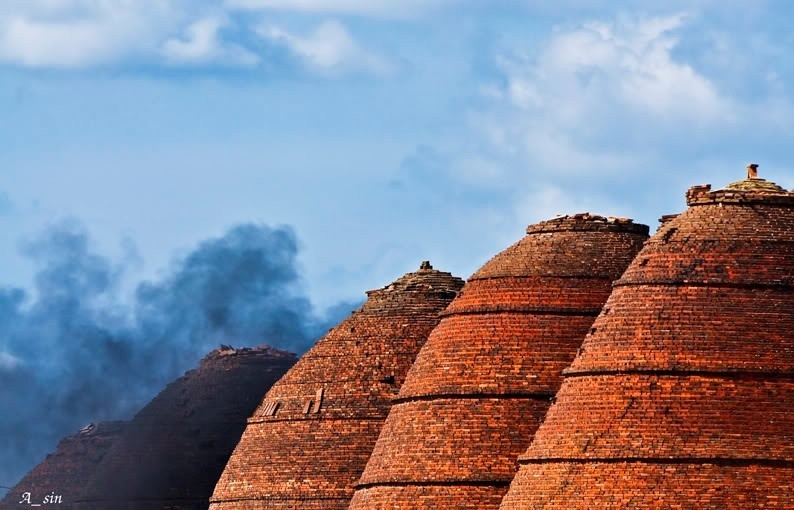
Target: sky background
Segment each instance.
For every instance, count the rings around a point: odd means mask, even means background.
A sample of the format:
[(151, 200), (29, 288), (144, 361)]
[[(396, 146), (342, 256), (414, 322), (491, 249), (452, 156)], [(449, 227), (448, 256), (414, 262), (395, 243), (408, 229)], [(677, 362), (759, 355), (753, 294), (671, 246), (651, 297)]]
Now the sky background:
[(556, 214), (583, 211), (629, 216), (654, 226), (659, 215), (682, 210), (685, 188), (702, 182), (721, 186), (742, 177), (747, 161), (760, 163), (760, 174), (790, 189), (794, 184), (792, 92), (794, 35), (789, 24), (794, 6), (782, 1), (649, 1), (261, 0), (4, 0), (0, 6), (0, 215), (0, 281), (30, 287), (34, 267), (17, 249), (18, 243), (66, 217), (81, 220), (100, 252), (121, 257), (123, 246), (133, 246), (140, 260), (128, 280), (153, 278), (202, 239), (219, 235), (240, 221), (293, 226), (298, 237), (301, 273), (312, 300), (321, 308), (386, 283), (426, 259), (465, 278), (491, 256), (521, 236), (526, 225)]
[[(215, 341), (252, 345), (265, 340), (297, 351), (364, 297), (363, 291), (382, 286), (426, 260), (465, 279), (495, 253), (521, 238), (527, 225), (561, 213), (583, 212), (632, 217), (655, 228), (658, 216), (682, 211), (687, 187), (708, 182), (718, 188), (744, 177), (747, 162), (758, 162), (760, 176), (794, 188), (794, 58), (794, 4), (785, 1), (691, 0), (685, 1), (525, 0), (1, 0), (0, 5), (0, 244), (0, 372), (43, 370), (42, 387), (77, 373), (40, 362), (44, 349), (61, 357), (75, 340), (73, 323), (42, 329), (38, 325), (74, 305), (86, 324), (124, 342), (163, 337), (179, 329), (182, 364), (170, 360), (157, 380), (124, 408), (86, 405), (51, 430), (26, 438), (42, 448), (22, 451), (15, 469), (1, 474), (11, 479), (66, 432), (88, 419), (118, 417), (146, 400), (157, 385), (196, 361), (202, 350)], [(175, 310), (201, 315), (207, 310), (184, 300), (198, 296), (251, 305), (252, 313), (285, 313), (272, 299), (286, 293), (299, 304), (289, 309), (304, 326), (297, 330), (235, 318), (190, 349), (184, 346), (206, 325), (183, 327), (151, 316)], [(227, 274), (236, 259), (245, 268), (248, 258), (233, 254), (256, 253), (255, 272)], [(248, 288), (244, 282), (275, 275), (274, 291)], [(58, 400), (60, 412), (68, 414), (74, 399)], [(85, 346), (105, 345), (86, 332)], [(286, 333), (301, 337), (295, 345), (283, 339)], [(3, 412), (21, 403), (7, 399)]]

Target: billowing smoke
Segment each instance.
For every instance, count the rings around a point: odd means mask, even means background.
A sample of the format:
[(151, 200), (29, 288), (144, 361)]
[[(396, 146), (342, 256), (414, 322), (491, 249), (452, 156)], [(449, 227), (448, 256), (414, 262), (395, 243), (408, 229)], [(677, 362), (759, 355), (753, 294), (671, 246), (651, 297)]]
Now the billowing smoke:
[(249, 224), (235, 226), (222, 237), (201, 242), (189, 255), (174, 263), (169, 276), (159, 281), (138, 284), (132, 303), (119, 297), (121, 281), (130, 260), (116, 263), (93, 252), (86, 232), (79, 223), (65, 222), (47, 230), (41, 237), (25, 245), (22, 252), (36, 264), (35, 294), (16, 288), (0, 288), (0, 485), (11, 485), (55, 447), (59, 439), (92, 421), (129, 418), (168, 382), (197, 364), (202, 355), (222, 343), (248, 347), (263, 343), (300, 353), (359, 304), (345, 303), (335, 306), (329, 317), (319, 318), (304, 293), (296, 266), (297, 244), (292, 229)]

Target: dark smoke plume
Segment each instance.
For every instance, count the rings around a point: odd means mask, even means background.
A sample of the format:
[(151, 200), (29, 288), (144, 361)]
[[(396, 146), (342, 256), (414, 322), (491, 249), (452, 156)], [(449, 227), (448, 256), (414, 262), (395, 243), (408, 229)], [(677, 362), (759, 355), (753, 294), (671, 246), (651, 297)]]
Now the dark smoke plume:
[(197, 365), (202, 355), (222, 343), (243, 346), (266, 344), (301, 353), (359, 304), (345, 303), (333, 307), (328, 317), (318, 318), (303, 290), (296, 266), (297, 242), (292, 229), (249, 224), (235, 226), (222, 237), (204, 241), (191, 253), (174, 264), (170, 275), (160, 281), (138, 284), (132, 305), (119, 298), (121, 278), (130, 261), (116, 263), (92, 251), (87, 234), (78, 222), (63, 222), (23, 247), (23, 253), (36, 264), (35, 293), (31, 295), (19, 288), (0, 287), (0, 485), (12, 485), (66, 435), (93, 421), (129, 418), (171, 380)]

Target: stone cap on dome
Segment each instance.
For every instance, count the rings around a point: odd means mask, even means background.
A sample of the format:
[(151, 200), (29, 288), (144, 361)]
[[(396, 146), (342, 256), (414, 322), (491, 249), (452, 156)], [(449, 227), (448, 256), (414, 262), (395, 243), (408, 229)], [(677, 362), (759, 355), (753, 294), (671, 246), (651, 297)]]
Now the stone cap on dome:
[(687, 206), (706, 205), (719, 203), (738, 204), (760, 203), (772, 205), (794, 205), (794, 192), (789, 192), (775, 183), (758, 177), (757, 170), (758, 164), (751, 164), (747, 166), (748, 171), (747, 178), (739, 181), (732, 182), (724, 188), (717, 190), (712, 190), (710, 184), (692, 186), (686, 193)]
[(393, 282), (379, 289), (366, 291), (366, 295), (394, 292), (400, 292), (416, 290), (430, 290), (442, 292), (448, 291), (455, 292), (459, 291), (463, 286), (465, 282), (461, 278), (454, 276), (449, 272), (440, 271), (434, 268), (429, 261), (422, 261), (418, 270), (414, 272), (407, 273)]
[(203, 357), (200, 363), (202, 365), (230, 357), (236, 357), (270, 359), (295, 358), (297, 355), (291, 352), (275, 348), (265, 344), (255, 347), (250, 347), (235, 348), (229, 345), (222, 344), (220, 347), (213, 350)]
[(661, 225), (664, 225), (669, 222), (678, 217), (680, 213), (674, 213), (672, 214), (662, 215), (658, 220)]
[(526, 234), (551, 233), (551, 232), (572, 231), (600, 231), (623, 232), (635, 233), (647, 235), (650, 229), (647, 225), (635, 223), (631, 218), (609, 216), (607, 217), (587, 212), (570, 215), (559, 215), (554, 218), (527, 226)]
[(71, 436), (67, 436), (63, 441), (79, 437), (98, 435), (115, 434), (119, 433), (129, 422), (117, 420), (115, 421), (103, 421), (94, 423), (94, 422), (88, 424), (81, 428), (78, 432)]

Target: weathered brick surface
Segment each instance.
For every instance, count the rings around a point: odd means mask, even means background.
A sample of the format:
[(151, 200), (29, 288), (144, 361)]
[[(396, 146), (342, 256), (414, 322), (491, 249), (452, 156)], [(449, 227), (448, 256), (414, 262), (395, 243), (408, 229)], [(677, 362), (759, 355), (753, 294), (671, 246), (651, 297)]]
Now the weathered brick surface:
[(490, 484), (486, 486), (468, 485), (405, 485), (377, 486), (360, 489), (356, 491), (351, 507), (385, 510), (439, 510), (438, 501), (456, 501), (456, 506), (447, 508), (459, 510), (477, 510), (497, 507), (507, 489), (507, 485), (496, 487)]
[(689, 210), (664, 222), (620, 279), (572, 365), (565, 371), (566, 379), (527, 452), (520, 459), (521, 466), (500, 508), (507, 510), (535, 508), (794, 508), (794, 289), (794, 195), (772, 184), (749, 179), (714, 192), (704, 185), (692, 188), (687, 194)]
[(263, 393), (295, 363), (296, 355), (268, 347), (234, 349), (224, 346), (205, 357), (198, 368), (190, 371), (170, 384), (133, 418), (97, 467), (93, 476), (82, 482), (85, 488), (74, 507), (79, 510), (207, 510), (212, 490), (243, 431), (248, 417), (259, 402)]
[(496, 508), (515, 472), (516, 457), (525, 450), (562, 379), (562, 370), (570, 363), (610, 291), (612, 281), (618, 278), (647, 239), (647, 227), (626, 220), (616, 221), (589, 215), (559, 218), (528, 227), (526, 237), (493, 258), (470, 278), (460, 295), (449, 306), (412, 367), (385, 424), (351, 504), (350, 509), (413, 508)]
[(560, 458), (578, 459), (585, 458), (615, 459), (636, 458), (722, 458), (773, 460), (794, 460), (794, 413), (791, 406), (794, 401), (794, 383), (789, 379), (776, 379), (760, 374), (738, 376), (734, 374), (704, 375), (693, 373), (681, 374), (621, 373), (588, 375), (570, 379), (571, 383), (563, 385), (557, 396), (557, 403), (547, 414), (545, 427), (564, 426), (564, 433), (538, 435), (523, 459)]
[(569, 373), (623, 370), (678, 370), (772, 372), (790, 373), (794, 360), (794, 303), (790, 289), (772, 287), (738, 288), (715, 286), (646, 284), (641, 286), (617, 286), (603, 311), (593, 324), (596, 334), (590, 335), (584, 343)]
[(794, 468), (758, 465), (721, 465), (708, 461), (693, 463), (603, 462), (591, 460), (585, 463), (564, 461), (524, 466), (512, 484), (502, 503), (502, 508), (543, 509), (685, 509), (689, 510), (720, 509), (746, 510), (763, 508), (792, 509), (791, 495), (794, 491)]
[(593, 315), (524, 314), (503, 312), (447, 316), (431, 335), (444, 340), (433, 343), (434, 349), (422, 350), (411, 372), (411, 376), (400, 392), (400, 399), (437, 395), (460, 395), (485, 394), (539, 396), (547, 400), (554, 395), (560, 384), (562, 370), (567, 367), (594, 319)]
[[(523, 449), (542, 420), (550, 404), (549, 398), (436, 398), (430, 400), (410, 400), (394, 406), (378, 441), (378, 448), (367, 467), (367, 472), (360, 483), (413, 483), (418, 481), (447, 482), (465, 481), (470, 483), (479, 482), (509, 482), (515, 472), (514, 462), (505, 462), (504, 459), (514, 457), (517, 450)], [(409, 446), (405, 444), (405, 438), (419, 438), (423, 439)], [(369, 473), (379, 473), (379, 478), (369, 478)]]
[(97, 466), (115, 441), (123, 432), (126, 422), (111, 421), (88, 425), (80, 431), (61, 440), (53, 453), (48, 455), (44, 460), (23, 477), (17, 485), (9, 491), (5, 498), (0, 503), (0, 509), (6, 510), (28, 508), (28, 504), (20, 504), (24, 493), (29, 492), (31, 503), (41, 503), (47, 495), (60, 496), (60, 504), (48, 505), (48, 508), (56, 508), (60, 510), (72, 510), (75, 501), (86, 480), (94, 474)]
[(316, 344), (267, 394), (252, 417), (213, 494), (211, 509), (342, 509), (347, 507), (353, 495), (353, 484), (359, 477), (373, 448), (391, 404), (419, 350), (439, 320), (439, 314), (452, 300), (463, 285), (462, 280), (423, 264), (419, 271), (407, 274), (383, 289), (369, 292), (366, 303)]

